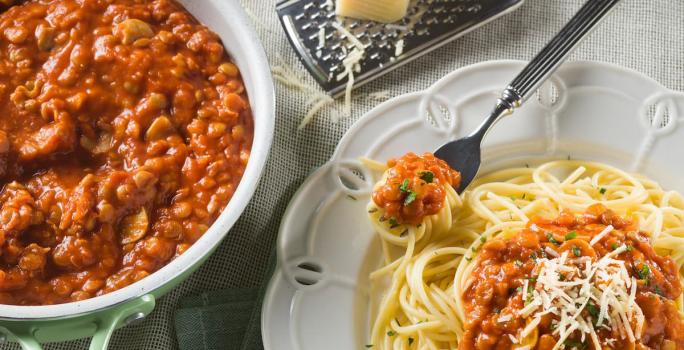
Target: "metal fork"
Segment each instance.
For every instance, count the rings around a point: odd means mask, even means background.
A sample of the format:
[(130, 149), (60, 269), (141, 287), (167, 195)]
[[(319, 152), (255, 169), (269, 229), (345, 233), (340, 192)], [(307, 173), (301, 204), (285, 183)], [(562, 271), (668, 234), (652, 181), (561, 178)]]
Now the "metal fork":
[(621, 0), (588, 0), (578, 12), (504, 90), (494, 109), (484, 122), (471, 134), (461, 139), (447, 143), (434, 152), (437, 157), (445, 161), (453, 168), (461, 172), (461, 182), (458, 192), (463, 192), (476, 176), (481, 164), (481, 144), (488, 131), (499, 120), (503, 117), (510, 114), (531, 96), (552, 73), (561, 65), (573, 50), (606, 16)]

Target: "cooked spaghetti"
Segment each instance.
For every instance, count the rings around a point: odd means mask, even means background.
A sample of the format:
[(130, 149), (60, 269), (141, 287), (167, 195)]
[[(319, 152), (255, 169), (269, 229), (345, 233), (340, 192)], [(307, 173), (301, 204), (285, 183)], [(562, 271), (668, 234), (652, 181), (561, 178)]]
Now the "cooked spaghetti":
[[(401, 160), (389, 162), (388, 167), (368, 161), (369, 167), (384, 172), (368, 207), (369, 217), (381, 239), (384, 253), (384, 266), (371, 274), (372, 283), (384, 286), (374, 317), (369, 347), (381, 349), (684, 349), (684, 323), (681, 316), (682, 306), (681, 268), (684, 261), (684, 199), (676, 192), (666, 192), (654, 181), (603, 164), (580, 161), (554, 161), (532, 168), (528, 167), (503, 170), (479, 178), (460, 197), (449, 182), (438, 183), (446, 195), (442, 204), (432, 203), (440, 210), (410, 220), (398, 219), (395, 214), (411, 209), (402, 207), (411, 192), (394, 168)], [(397, 186), (399, 208), (389, 212), (378, 198), (377, 191)], [(417, 180), (425, 170), (418, 166), (402, 172), (413, 186), (423, 184)], [(433, 157), (409, 155), (414, 162)]]

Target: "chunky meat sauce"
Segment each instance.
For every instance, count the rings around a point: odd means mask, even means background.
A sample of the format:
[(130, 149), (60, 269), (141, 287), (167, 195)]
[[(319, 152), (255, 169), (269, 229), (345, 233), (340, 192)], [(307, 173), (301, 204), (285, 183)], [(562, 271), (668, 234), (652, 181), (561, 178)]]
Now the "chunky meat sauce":
[[(499, 321), (499, 313), (514, 313), (524, 307), (522, 280), (533, 279), (536, 266), (535, 258), (546, 256), (548, 248), (557, 252), (572, 251), (574, 256), (585, 256), (595, 260), (624, 245), (629, 248), (615, 258), (624, 261), (631, 277), (635, 277), (638, 282), (636, 302), (644, 312), (645, 324), (640, 343), (631, 344), (601, 327), (597, 332), (600, 339), (617, 338), (610, 349), (660, 349), (665, 350), (684, 349), (684, 325), (675, 302), (682, 292), (677, 267), (671, 258), (658, 255), (650, 244), (648, 234), (639, 231), (635, 222), (621, 217), (601, 205), (594, 205), (581, 215), (566, 212), (552, 220), (537, 218), (530, 221), (526, 229), (509, 237), (493, 239), (484, 244), (479, 252), (475, 267), (471, 274), (473, 282), (465, 291), (463, 297), (467, 321), (463, 338), (459, 345), (460, 350), (512, 349), (514, 345), (506, 334), (515, 334), (526, 326), (524, 318), (516, 317), (504, 322)], [(557, 341), (552, 328), (552, 318), (550, 314), (542, 318), (536, 350), (551, 350)], [(590, 339), (583, 341), (571, 337), (566, 343), (566, 349), (594, 349)], [(609, 224), (616, 228), (592, 247), (589, 243), (592, 238), (605, 229)]]
[(80, 300), (111, 292), (146, 277), (188, 249), (211, 225), (232, 197), (248, 162), (253, 135), (253, 122), (240, 71), (227, 55), (217, 35), (199, 23), (174, 0), (37, 0), (12, 3), (4, 0), (0, 22), (0, 303), (26, 305), (54, 304)]

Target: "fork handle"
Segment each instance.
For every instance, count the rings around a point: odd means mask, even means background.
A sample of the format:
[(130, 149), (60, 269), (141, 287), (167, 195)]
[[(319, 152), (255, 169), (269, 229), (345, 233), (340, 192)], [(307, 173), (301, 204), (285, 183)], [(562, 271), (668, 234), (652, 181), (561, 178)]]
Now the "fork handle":
[(470, 137), (476, 137), (482, 139), (490, 128), (494, 124), (502, 117), (510, 113), (528, 99), (555, 70), (561, 65), (573, 50), (610, 12), (621, 0), (588, 0), (576, 14), (546, 46), (536, 55), (503, 92), (491, 114)]
[(606, 16), (621, 0), (588, 0), (576, 14), (546, 46), (541, 50), (509, 85), (501, 99), (515, 108), (528, 99), (555, 70), (564, 62), (567, 57), (578, 45)]

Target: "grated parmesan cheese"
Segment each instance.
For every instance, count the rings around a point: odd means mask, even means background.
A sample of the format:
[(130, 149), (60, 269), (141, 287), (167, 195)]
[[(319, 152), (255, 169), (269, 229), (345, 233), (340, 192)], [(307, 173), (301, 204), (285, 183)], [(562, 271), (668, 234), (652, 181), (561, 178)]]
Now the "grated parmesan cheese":
[[(550, 313), (557, 316), (553, 323), (555, 327), (553, 334), (557, 336), (558, 340), (553, 349), (561, 349), (565, 341), (576, 331), (582, 340), (591, 339), (596, 350), (601, 350), (603, 345), (609, 346), (617, 340), (608, 338), (601, 343), (596, 329), (611, 329), (617, 331), (621, 338), (633, 342), (639, 339), (644, 326), (644, 314), (636, 302), (637, 282), (635, 278), (630, 277), (624, 261), (613, 258), (628, 249), (624, 244), (595, 262), (590, 259), (568, 259), (568, 252), (559, 255), (548, 254), (549, 258), (538, 259), (538, 274), (535, 285), (531, 286), (528, 278), (523, 281), (523, 296), (526, 301), (525, 307), (518, 311), (518, 315), (527, 319), (527, 325), (518, 336), (519, 343), (536, 328), (543, 316)], [(609, 226), (595, 237), (596, 242), (612, 231), (613, 227)], [(533, 292), (528, 294), (528, 288), (533, 288)]]
[(399, 56), (403, 53), (404, 47), (404, 40), (402, 39), (400, 40), (398, 40), (395, 45), (395, 56)]
[(612, 225), (608, 225), (605, 229), (601, 231), (598, 235), (594, 236), (590, 242), (591, 247), (597, 243), (611, 232), (612, 232), (614, 228)]

